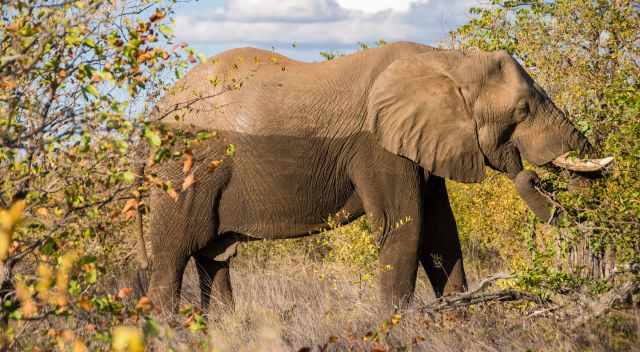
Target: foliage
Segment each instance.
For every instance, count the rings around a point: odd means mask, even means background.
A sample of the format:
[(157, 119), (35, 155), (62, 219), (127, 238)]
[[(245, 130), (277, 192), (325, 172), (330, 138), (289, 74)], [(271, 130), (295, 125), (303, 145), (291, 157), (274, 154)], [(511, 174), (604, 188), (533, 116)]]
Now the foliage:
[[(128, 223), (138, 203), (130, 203), (139, 195), (133, 185), (137, 179), (132, 165), (136, 142), (143, 137), (159, 151), (170, 137), (148, 124), (149, 109), (190, 62), (196, 62), (197, 54), (184, 44), (174, 44), (170, 19), (175, 1), (151, 0), (128, 1), (78, 0), (52, 2), (44, 0), (2, 1), (0, 30), (0, 209), (9, 209), (0, 213), (0, 348), (26, 348), (37, 341), (20, 341), (20, 334), (33, 322), (71, 318), (82, 329), (90, 325), (93, 337), (111, 338), (110, 328), (119, 322), (138, 318), (138, 314), (123, 314), (126, 309), (112, 293), (102, 290), (98, 281), (116, 268), (127, 265), (131, 240), (121, 231)], [(63, 333), (54, 329), (49, 334), (49, 343), (71, 343), (76, 351), (87, 347), (84, 341), (70, 331)], [(123, 344), (131, 350), (140, 350), (138, 341), (114, 340), (114, 349)], [(121, 214), (122, 202), (129, 200), (126, 214)]]
[(318, 264), (317, 274), (320, 279), (335, 277), (335, 270), (344, 271), (355, 274), (358, 278), (358, 283), (373, 284), (377, 269), (378, 247), (372, 234), (366, 217), (361, 217), (348, 225), (341, 227), (342, 220), (349, 215), (342, 213), (327, 219), (326, 226), (319, 234), (307, 238), (273, 241), (274, 240), (257, 241), (246, 245), (240, 250), (240, 254), (244, 256), (253, 257), (264, 266), (271, 258), (276, 258), (280, 266), (284, 260), (299, 261)]
[(525, 204), (521, 201), (510, 180), (496, 173), (492, 173), (482, 184), (465, 184), (453, 182), (447, 182), (450, 200), (456, 219), (463, 247), (469, 258), (467, 266), (471, 265), (475, 268), (481, 266), (489, 270), (504, 264), (514, 266), (528, 258), (527, 248), (522, 246), (523, 240), (521, 227), (527, 216), (527, 209)]
[[(637, 263), (640, 259), (640, 183), (640, 95), (640, 48), (638, 44), (640, 23), (638, 3), (630, 0), (530, 1), (493, 0), (491, 6), (471, 9), (476, 17), (452, 33), (454, 43), (463, 48), (479, 48), (485, 50), (506, 50), (519, 60), (579, 129), (586, 134), (604, 155), (613, 155), (616, 161), (613, 167), (587, 187), (578, 191), (569, 192), (571, 186), (567, 175), (542, 171), (545, 185), (554, 189), (554, 196), (567, 214), (560, 232), (548, 231), (548, 242), (567, 242), (566, 251), (586, 240), (590, 255), (604, 263), (615, 257), (619, 266)], [(484, 184), (481, 188), (493, 189), (495, 206), (482, 209), (489, 224), (516, 223), (522, 219), (522, 213), (512, 209), (513, 187), (494, 187)], [(462, 220), (463, 236), (469, 237), (466, 218), (478, 216), (473, 210), (466, 211), (461, 204), (458, 216)], [(477, 232), (492, 231), (494, 225), (474, 227)], [(466, 194), (454, 192), (453, 199), (466, 198)], [(551, 265), (550, 259), (544, 261), (544, 265)]]

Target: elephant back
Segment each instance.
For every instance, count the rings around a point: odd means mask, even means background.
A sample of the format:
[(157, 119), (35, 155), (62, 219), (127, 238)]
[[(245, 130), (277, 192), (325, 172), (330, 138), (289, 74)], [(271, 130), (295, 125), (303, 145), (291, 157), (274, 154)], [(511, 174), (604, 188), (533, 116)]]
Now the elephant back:
[(176, 121), (201, 128), (236, 132), (248, 135), (265, 136), (278, 135), (300, 137), (332, 136), (339, 137), (354, 135), (364, 128), (367, 94), (375, 79), (390, 63), (399, 58), (434, 49), (428, 46), (412, 43), (395, 43), (322, 62), (308, 63), (293, 60), (273, 52), (254, 48), (233, 49), (222, 53), (195, 67), (173, 87), (162, 100), (158, 108), (165, 121)]

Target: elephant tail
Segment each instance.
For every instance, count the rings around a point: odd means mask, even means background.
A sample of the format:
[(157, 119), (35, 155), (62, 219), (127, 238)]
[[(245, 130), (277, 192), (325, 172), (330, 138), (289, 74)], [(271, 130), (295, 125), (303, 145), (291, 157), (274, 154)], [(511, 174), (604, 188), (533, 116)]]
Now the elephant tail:
[(145, 166), (149, 153), (149, 149), (147, 144), (141, 141), (137, 146), (134, 165), (135, 171), (135, 182), (137, 202), (138, 203), (136, 215), (137, 238), (136, 239), (136, 259), (141, 270), (141, 271), (146, 272), (149, 267), (149, 258), (146, 249), (144, 237), (143, 215), (142, 212), (143, 206), (142, 199), (143, 188), (145, 173)]

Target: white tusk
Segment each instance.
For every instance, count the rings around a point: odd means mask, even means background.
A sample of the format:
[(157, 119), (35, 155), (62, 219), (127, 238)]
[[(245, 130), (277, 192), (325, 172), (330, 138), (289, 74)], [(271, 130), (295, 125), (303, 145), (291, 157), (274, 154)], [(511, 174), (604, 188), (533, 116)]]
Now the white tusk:
[(613, 157), (609, 157), (600, 159), (582, 159), (570, 157), (569, 156), (570, 153), (566, 153), (551, 161), (555, 165), (572, 171), (585, 172), (593, 172), (601, 170), (611, 163), (614, 159)]

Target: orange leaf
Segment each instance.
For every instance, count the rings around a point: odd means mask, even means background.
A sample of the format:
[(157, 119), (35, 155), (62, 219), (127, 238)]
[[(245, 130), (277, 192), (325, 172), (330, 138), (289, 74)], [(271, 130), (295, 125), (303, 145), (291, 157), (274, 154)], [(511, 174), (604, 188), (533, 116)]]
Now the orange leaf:
[(214, 160), (209, 164), (208, 169), (209, 172), (213, 172), (221, 165), (223, 161), (221, 160)]
[(162, 11), (158, 9), (156, 9), (156, 12), (148, 19), (152, 22), (155, 22), (160, 20), (164, 18), (165, 17), (165, 13)]
[(151, 309), (153, 305), (151, 301), (147, 296), (144, 296), (140, 298), (135, 308), (139, 310), (146, 311), (147, 311)]
[(8, 90), (14, 89), (17, 85), (15, 81), (13, 80), (6, 80), (0, 82), (0, 88)]
[(48, 209), (43, 207), (36, 209), (36, 214), (42, 217), (48, 217), (49, 215)]
[(135, 199), (129, 199), (125, 204), (121, 212), (123, 214), (127, 214), (127, 218), (129, 218), (129, 212), (132, 210), (136, 210), (139, 204), (137, 200)]
[(128, 287), (123, 287), (125, 288), (122, 288), (118, 291), (117, 296), (118, 298), (123, 299), (129, 296), (133, 291), (133, 289)]
[(14, 32), (18, 31), (20, 27), (18, 23), (17, 22), (13, 22), (5, 26), (5, 28), (7, 31)]
[(171, 188), (167, 190), (167, 194), (175, 201), (177, 202), (178, 200), (179, 195), (178, 194), (175, 190), (176, 189)]
[(185, 178), (183, 183), (182, 186), (182, 191), (184, 191), (190, 187), (195, 183), (195, 179), (193, 173), (191, 173)]
[(132, 218), (136, 217), (137, 213), (137, 211), (133, 209), (132, 209), (128, 211), (127, 211), (125, 215), (125, 219), (128, 220), (132, 219)]
[(191, 151), (186, 151), (184, 154), (183, 169), (183, 173), (186, 174), (192, 169), (193, 163), (193, 155)]
[(82, 309), (86, 311), (90, 311), (93, 309), (93, 305), (91, 301), (87, 298), (86, 297), (82, 297), (77, 303)]

